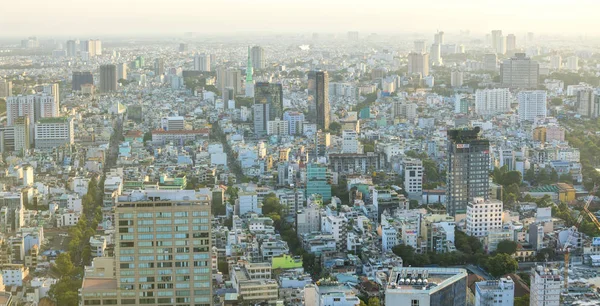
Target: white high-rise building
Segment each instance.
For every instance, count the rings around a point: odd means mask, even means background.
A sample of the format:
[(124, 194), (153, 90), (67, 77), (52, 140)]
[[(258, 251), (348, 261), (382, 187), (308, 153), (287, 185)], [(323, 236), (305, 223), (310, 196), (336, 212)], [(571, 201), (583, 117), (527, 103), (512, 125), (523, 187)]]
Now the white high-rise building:
[(501, 35), (497, 37), (496, 46), (495, 50), (497, 54), (503, 55), (506, 54), (506, 38), (503, 36)]
[(0, 97), (4, 98), (7, 97), (12, 96), (12, 81), (3, 79), (0, 79)]
[(550, 56), (550, 60), (551, 68), (556, 70), (560, 70), (562, 66), (562, 59), (561, 55), (557, 54)]
[(422, 77), (429, 75), (429, 53), (410, 53), (408, 56), (408, 74), (418, 74)]
[(35, 121), (35, 106), (36, 96), (32, 95), (24, 96), (20, 95), (16, 96), (8, 97), (6, 101), (7, 117), (7, 125), (12, 126), (18, 117), (25, 116), (23, 117), (28, 117), (30, 123)]
[(533, 267), (531, 273), (530, 300), (530, 306), (560, 306), (560, 295), (563, 283), (561, 275), (557, 269), (550, 269), (542, 266)]
[(567, 64), (566, 62), (567, 69), (573, 71), (577, 71), (579, 70), (578, 57), (576, 56), (569, 56), (567, 59)]
[(475, 197), (473, 200), (468, 202), (466, 216), (466, 234), (470, 236), (481, 237), (487, 236), (489, 232), (498, 231), (502, 229), (502, 219), (503, 205), (502, 201), (492, 199), (486, 200), (481, 197)]
[(438, 66), (442, 65), (441, 50), (441, 45), (439, 44), (434, 43), (431, 47), (430, 58), (431, 65)]
[(73, 119), (66, 117), (59, 117), (55, 118), (40, 118), (35, 124), (35, 148), (55, 148), (65, 144), (74, 144), (74, 130)]
[(490, 280), (475, 283), (476, 287), (475, 306), (514, 306), (514, 296), (515, 286), (513, 280), (509, 277), (505, 278), (500, 278), (500, 280)]
[(410, 197), (414, 195), (421, 195), (423, 188), (422, 186), (424, 169), (423, 168), (422, 161), (418, 159), (409, 158), (405, 158), (403, 162), (404, 174), (404, 187), (409, 196)]
[(357, 154), (362, 152), (358, 139), (358, 134), (353, 130), (344, 130), (342, 136), (342, 153)]
[(535, 90), (531, 91), (523, 91), (519, 92), (517, 97), (519, 104), (519, 121), (533, 121), (537, 118), (546, 118), (547, 110), (547, 95), (546, 91), (542, 90)]
[(451, 86), (454, 87), (462, 87), (464, 80), (464, 74), (461, 68), (453, 68), (451, 72)]
[(194, 57), (194, 70), (197, 71), (211, 71), (211, 65), (210, 56), (206, 54), (202, 53), (204, 54), (196, 54)]
[(241, 216), (247, 213), (254, 212), (252, 213), (262, 214), (262, 209), (258, 205), (258, 196), (257, 192), (253, 191), (249, 191), (245, 192), (240, 192), (238, 195), (238, 199), (236, 204), (237, 208), (235, 214)]
[(475, 106), (475, 110), (477, 114), (482, 115), (492, 115), (506, 112), (510, 110), (510, 93), (509, 89), (505, 88), (499, 88), (497, 89), (484, 89), (476, 91)]
[(414, 50), (412, 50), (416, 53), (422, 53), (420, 54), (426, 53), (426, 48), (425, 41), (423, 40), (417, 40), (415, 41), (414, 42)]
[(278, 135), (282, 136), (285, 135), (289, 135), (289, 123), (286, 121), (284, 121), (279, 118), (275, 118), (275, 120), (272, 120), (268, 121), (267, 126), (267, 135)]

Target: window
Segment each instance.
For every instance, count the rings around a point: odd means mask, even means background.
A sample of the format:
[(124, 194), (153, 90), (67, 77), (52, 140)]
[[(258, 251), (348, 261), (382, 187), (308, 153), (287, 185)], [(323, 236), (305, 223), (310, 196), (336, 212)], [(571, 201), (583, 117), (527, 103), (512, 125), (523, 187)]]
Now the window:
[(411, 300), (411, 306), (419, 306), (419, 300), (413, 300), (415, 299)]

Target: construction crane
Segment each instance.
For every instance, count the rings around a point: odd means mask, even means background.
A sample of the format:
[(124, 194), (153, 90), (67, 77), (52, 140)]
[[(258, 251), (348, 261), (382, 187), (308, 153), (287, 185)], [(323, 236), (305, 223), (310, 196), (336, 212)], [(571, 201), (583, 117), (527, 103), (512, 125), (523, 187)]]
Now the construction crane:
[(574, 230), (573, 235), (569, 235), (562, 249), (564, 253), (564, 288), (567, 293), (568, 291), (568, 272), (570, 260), (570, 246), (572, 245), (571, 241), (577, 232), (582, 222), (584, 217), (584, 212), (588, 216), (598, 229), (600, 230), (600, 221), (589, 211), (589, 207), (598, 189), (598, 185), (594, 185), (593, 190), (589, 194), (585, 202), (582, 213), (580, 213), (574, 226), (573, 225)]

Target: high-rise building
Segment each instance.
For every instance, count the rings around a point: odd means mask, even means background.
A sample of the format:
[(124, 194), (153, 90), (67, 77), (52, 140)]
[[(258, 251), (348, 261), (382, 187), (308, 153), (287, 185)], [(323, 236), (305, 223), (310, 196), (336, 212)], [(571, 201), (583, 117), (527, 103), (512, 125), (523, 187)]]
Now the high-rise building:
[(3, 79), (0, 79), (0, 98), (4, 98), (12, 96), (12, 81), (7, 80)]
[(435, 34), (434, 35), (434, 44), (444, 45), (444, 33), (443, 31), (439, 31)]
[(325, 71), (310, 71), (308, 74), (309, 114), (313, 107), (314, 111), (310, 118), (316, 118), (317, 128), (323, 130), (329, 130), (330, 117), (329, 90), (329, 82), (328, 73)]
[(283, 120), (287, 122), (289, 126), (288, 130), (291, 136), (292, 135), (297, 135), (302, 133), (303, 122), (305, 121), (305, 117), (303, 113), (300, 112), (286, 111), (283, 116)]
[(203, 198), (191, 190), (178, 191), (154, 190), (152, 191), (136, 191), (119, 197), (118, 203), (115, 207), (115, 224), (119, 229), (115, 237), (115, 258), (99, 257), (93, 260), (95, 266), (103, 261), (106, 265), (102, 273), (93, 273), (94, 267), (87, 268), (81, 289), (82, 305), (198, 305), (207, 306), (212, 304), (212, 290), (210, 202), (208, 197)]
[(126, 63), (120, 63), (116, 65), (117, 67), (117, 80), (127, 80), (127, 70), (128, 68)]
[(489, 177), (490, 159), (489, 150), (490, 148), (489, 141), (480, 136), (480, 129), (477, 127), (471, 130), (450, 130), (447, 132), (448, 136), (447, 158), (447, 181), (446, 206), (448, 213), (453, 216), (466, 213), (468, 202), (477, 197), (488, 198), (489, 190)]
[(54, 118), (40, 118), (35, 124), (35, 148), (38, 149), (42, 148), (45, 149), (55, 148), (67, 144), (71, 145), (74, 144), (74, 127), (72, 118), (66, 117), (58, 117)]
[(358, 41), (359, 37), (359, 32), (357, 31), (349, 31), (347, 34), (348, 40), (353, 41)]
[(255, 84), (254, 95), (254, 103), (253, 107), (254, 117), (254, 131), (256, 135), (266, 135), (268, 127), (268, 122), (276, 119), (277, 118), (282, 119), (283, 113), (283, 92), (281, 84), (259, 82)]
[(24, 96), (21, 95), (9, 97), (6, 101), (6, 105), (7, 125), (10, 126), (14, 125), (17, 118), (20, 117), (28, 117), (29, 122), (34, 122), (36, 118), (35, 117), (36, 96), (32, 95)]
[(78, 43), (76, 43), (76, 40), (68, 40), (66, 43), (66, 48), (67, 56), (71, 57), (76, 56), (77, 53)]
[(501, 66), (501, 82), (503, 87), (526, 89), (534, 89), (538, 87), (539, 69), (539, 63), (532, 60), (523, 53), (516, 53), (514, 57), (504, 60)]
[(560, 306), (561, 294), (563, 283), (561, 275), (557, 269), (550, 269), (542, 266), (537, 266), (531, 270), (530, 302), (529, 306)]
[(513, 52), (517, 49), (516, 46), (516, 36), (513, 34), (508, 34), (506, 37), (506, 48), (507, 52)]
[(505, 88), (500, 88), (496, 89), (477, 89), (475, 97), (475, 110), (477, 114), (482, 115), (491, 115), (503, 113), (507, 112), (511, 109), (510, 104), (510, 93), (509, 89)]
[(99, 40), (95, 40), (91, 39), (93, 40), (88, 40), (83, 42), (81, 45), (81, 51), (87, 52), (90, 58), (91, 57), (101, 55), (102, 53), (101, 41)]
[(562, 58), (560, 54), (555, 54), (551, 56), (550, 59), (551, 68), (556, 70), (560, 70), (562, 66)]
[(547, 112), (547, 95), (546, 91), (542, 90), (533, 90), (531, 91), (522, 91), (518, 93), (517, 98), (519, 105), (519, 110), (518, 112), (520, 121), (533, 121), (537, 118), (546, 118)]
[(248, 51), (248, 55), (246, 68), (245, 93), (246, 97), (254, 97), (254, 90), (253, 71), (253, 67), (251, 55), (251, 50), (249, 46)]
[(431, 47), (430, 57), (430, 61), (432, 65), (437, 66), (442, 65), (441, 50), (441, 45), (436, 43), (433, 43)]
[(487, 237), (490, 232), (500, 231), (502, 228), (503, 202), (495, 199), (489, 199), (487, 200), (481, 197), (476, 197), (468, 202), (466, 216), (466, 234), (470, 236), (481, 237)]
[(157, 58), (156, 60), (155, 58), (154, 68), (154, 72), (156, 76), (164, 75), (165, 71), (165, 66), (164, 59), (162, 58)]
[(197, 71), (201, 71), (206, 72), (211, 71), (211, 61), (210, 56), (204, 53), (202, 54), (196, 54), (194, 57), (194, 70)]
[(266, 68), (265, 53), (264, 48), (260, 46), (255, 46), (251, 48), (251, 57), (253, 68), (259, 70), (264, 69)]
[(412, 75), (413, 74), (419, 74), (422, 78), (429, 75), (429, 53), (415, 53), (413, 52), (408, 55), (408, 73)]
[(500, 30), (492, 30), (491, 34), (491, 44), (492, 50), (496, 51), (498, 48), (499, 42), (501, 38), (502, 36), (503, 38), (502, 31)]
[(475, 283), (475, 306), (513, 306), (514, 304), (515, 285), (513, 281), (509, 276), (498, 280), (493, 280), (483, 281)]
[(469, 111), (469, 105), (467, 100), (463, 98), (462, 94), (456, 93), (458, 94), (455, 94), (454, 102), (454, 106), (455, 106), (454, 112), (458, 114), (467, 114)]
[(566, 66), (568, 70), (574, 71), (578, 71), (579, 69), (579, 64), (578, 57), (574, 55), (573, 56), (569, 56), (567, 59)]
[(460, 68), (453, 68), (451, 71), (451, 86), (454, 87), (462, 87), (462, 86), (464, 82), (464, 73), (462, 69)]
[(497, 37), (496, 45), (496, 49), (495, 50), (497, 54), (502, 55), (506, 54), (506, 37), (505, 37), (501, 35)]
[(81, 86), (85, 84), (94, 84), (93, 74), (91, 72), (87, 71), (82, 72), (78, 71), (73, 71), (72, 76), (72, 90), (75, 91), (81, 91)]
[(496, 71), (497, 69), (497, 60), (498, 62), (497, 55), (494, 53), (484, 54), (483, 65), (483, 69), (486, 71)]
[(580, 115), (585, 117), (596, 118), (600, 116), (600, 96), (596, 93), (594, 89), (590, 88), (583, 88), (585, 89), (578, 90), (576, 94), (577, 96), (576, 107), (577, 105), (577, 113)]
[(111, 64), (105, 65), (100, 65), (100, 92), (104, 93), (113, 92), (117, 90), (117, 75), (116, 66)]
[(417, 116), (417, 111), (418, 107), (417, 104), (413, 103), (408, 103), (405, 101), (395, 101), (393, 104), (392, 109), (392, 113), (394, 117), (399, 117), (404, 118), (408, 120), (412, 120), (416, 118)]
[(356, 131), (352, 130), (344, 130), (342, 133), (342, 153), (355, 154), (361, 154), (362, 152), (362, 148), (359, 142), (358, 138), (358, 134)]
[(31, 134), (32, 136), (31, 129), (31, 122), (29, 121), (29, 117), (25, 116), (20, 116), (22, 117), (17, 117), (14, 123), (14, 151), (23, 153), (25, 151), (31, 148), (32, 139)]
[(426, 53), (426, 48), (425, 41), (423, 40), (418, 40), (414, 41), (414, 48), (413, 52), (422, 54), (425, 53)]
[(242, 84), (243, 80), (242, 77), (241, 70), (234, 68), (221, 68), (217, 70), (217, 86), (223, 94), (225, 96), (226, 91), (230, 89), (232, 90), (234, 96), (236, 95), (243, 94), (243, 88)]
[(453, 268), (404, 267), (395, 267), (390, 271), (390, 276), (385, 289), (385, 305), (404, 306), (432, 306), (437, 305), (452, 306), (467, 305), (467, 278), (468, 274), (465, 269)]
[(311, 163), (307, 165), (306, 172), (306, 197), (308, 198), (315, 194), (321, 195), (324, 202), (328, 202), (332, 198), (331, 190), (331, 186), (328, 179), (327, 174), (328, 169), (327, 165), (315, 164)]
[(408, 194), (409, 198), (412, 198), (416, 196), (419, 197), (421, 196), (423, 188), (422, 186), (424, 171), (423, 165), (421, 160), (414, 158), (406, 158), (403, 160), (404, 176), (404, 188)]
[(179, 52), (184, 52), (188, 51), (188, 44), (186, 43), (180, 43), (179, 48)]

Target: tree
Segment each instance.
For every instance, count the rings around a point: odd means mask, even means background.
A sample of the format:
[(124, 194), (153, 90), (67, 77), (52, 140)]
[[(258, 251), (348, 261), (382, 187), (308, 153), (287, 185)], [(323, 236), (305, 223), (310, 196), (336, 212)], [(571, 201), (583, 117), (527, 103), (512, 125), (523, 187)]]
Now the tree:
[(373, 297), (368, 300), (368, 306), (380, 306), (381, 304), (380, 299), (376, 297)]
[(518, 268), (518, 262), (508, 254), (500, 253), (488, 258), (487, 264), (487, 270), (491, 275), (495, 277), (499, 277), (503, 275), (515, 272)]
[(531, 183), (535, 178), (535, 170), (533, 166), (529, 166), (531, 167), (525, 171), (527, 172), (525, 174), (524, 179)]
[(520, 297), (516, 297), (514, 300), (514, 306), (529, 306), (530, 302), (530, 295), (524, 295)]
[(556, 98), (552, 98), (551, 101), (551, 105), (555, 106), (559, 106), (563, 104), (563, 100), (561, 98), (557, 97)]
[(517, 243), (513, 241), (509, 240), (503, 240), (498, 243), (497, 248), (497, 253), (501, 253), (511, 255), (515, 253), (517, 249)]
[(333, 134), (334, 134), (338, 135), (340, 132), (342, 128), (341, 124), (337, 122), (331, 122), (329, 126), (329, 131)]
[(55, 271), (59, 274), (61, 278), (70, 277), (71, 277), (75, 270), (75, 268), (68, 253), (60, 253), (55, 261)]
[(409, 209), (414, 209), (418, 207), (419, 206), (419, 202), (416, 200), (410, 200), (409, 203)]
[(281, 216), (282, 212), (282, 205), (281, 205), (278, 197), (273, 193), (270, 193), (264, 198), (263, 203), (262, 210), (262, 214), (266, 216), (271, 214), (273, 213), (277, 215)]

